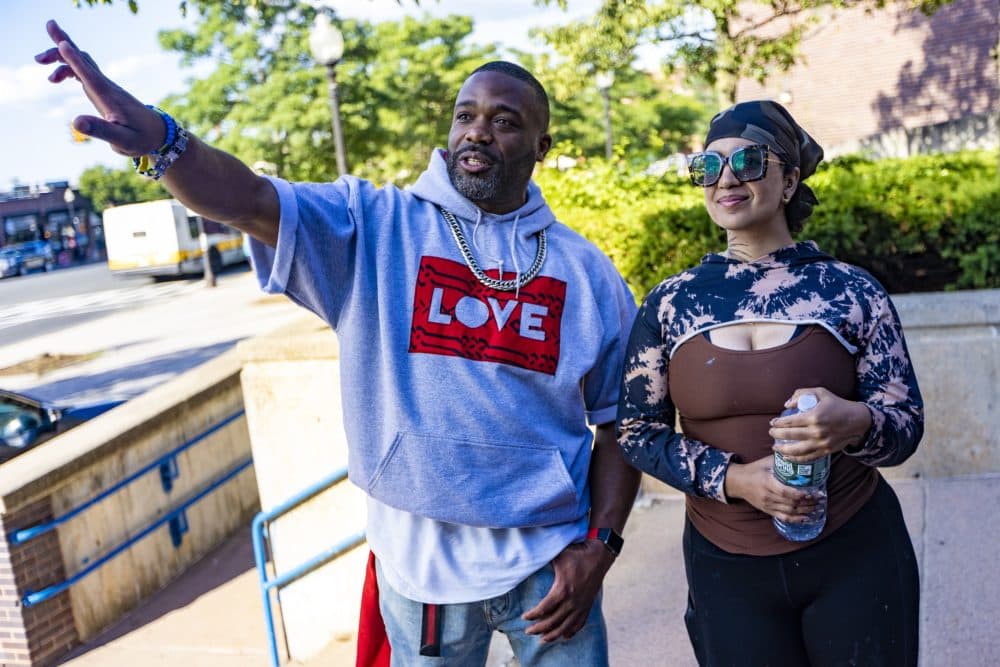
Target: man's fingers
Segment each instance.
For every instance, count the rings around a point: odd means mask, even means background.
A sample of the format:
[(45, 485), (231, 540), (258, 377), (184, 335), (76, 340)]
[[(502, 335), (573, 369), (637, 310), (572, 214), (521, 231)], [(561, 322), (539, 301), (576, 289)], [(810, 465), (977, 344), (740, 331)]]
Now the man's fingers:
[[(75, 117), (72, 125), (77, 131), (90, 137), (104, 141), (115, 147), (126, 147), (134, 145), (136, 138), (136, 134), (134, 130), (115, 123), (109, 122), (97, 116), (84, 115)], [(121, 150), (117, 150), (124, 155), (141, 154), (142, 151), (131, 153)]]
[(575, 614), (571, 613), (566, 615), (558, 625), (558, 626), (542, 635), (542, 639), (547, 642), (555, 641), (562, 638), (569, 639), (580, 630), (583, 625), (581, 621), (581, 614)]
[(571, 615), (571, 607), (567, 606), (556, 609), (537, 622), (527, 627), (524, 631), (528, 634), (541, 634), (546, 641), (550, 641), (559, 638), (564, 630), (567, 620)]
[(57, 44), (64, 41), (69, 43), (75, 47), (75, 44), (67, 33), (59, 26), (57, 22), (53, 20), (49, 20), (46, 24), (46, 29), (53, 42)]
[(559, 606), (562, 596), (554, 592), (554, 586), (543, 599), (538, 602), (534, 607), (523, 614), (522, 618), (529, 621), (536, 620), (548, 616)]
[(51, 64), (62, 60), (57, 47), (52, 47), (36, 55), (35, 58), (36, 62), (40, 64)]
[(62, 61), (72, 68), (77, 77), (86, 87), (93, 88), (100, 85), (104, 82), (104, 78), (94, 61), (85, 54), (77, 49), (75, 45), (67, 41), (63, 41), (58, 44), (59, 54)]
[(68, 78), (75, 78), (76, 76), (72, 68), (66, 65), (61, 65), (49, 75), (48, 80), (54, 83), (59, 83)]

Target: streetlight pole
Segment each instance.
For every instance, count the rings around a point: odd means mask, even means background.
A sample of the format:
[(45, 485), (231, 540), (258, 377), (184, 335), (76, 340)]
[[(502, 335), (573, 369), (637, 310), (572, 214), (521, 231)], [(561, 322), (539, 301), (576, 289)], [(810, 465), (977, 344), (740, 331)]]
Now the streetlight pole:
[(331, 23), (329, 18), (326, 14), (320, 13), (316, 17), (309, 39), (310, 50), (316, 61), (326, 67), (337, 165), (339, 174), (344, 175), (349, 173), (341, 124), (339, 105), (338, 88), (336, 78), (336, 67), (343, 55), (344, 49), (344, 43), (342, 34), (336, 26)]
[(328, 88), (332, 114), (332, 124), (334, 136), (336, 157), (338, 172), (341, 176), (349, 173), (346, 158), (339, 107), (338, 88), (336, 80), (336, 63), (327, 63), (326, 67), (328, 78)]
[(613, 138), (610, 109), (610, 89), (614, 81), (614, 73), (610, 71), (601, 71), (596, 74), (595, 78), (595, 82), (602, 96), (604, 109), (605, 141), (605, 153), (606, 159), (610, 161), (613, 157)]
[[(63, 194), (64, 200), (68, 207), (69, 221), (74, 233), (73, 239), (79, 240), (79, 232), (76, 214), (74, 204), (76, 197), (71, 187), (67, 186)], [(62, 230), (58, 228), (57, 232), (59, 235), (60, 246), (62, 246)], [(74, 248), (74, 253), (78, 252), (78, 246)]]

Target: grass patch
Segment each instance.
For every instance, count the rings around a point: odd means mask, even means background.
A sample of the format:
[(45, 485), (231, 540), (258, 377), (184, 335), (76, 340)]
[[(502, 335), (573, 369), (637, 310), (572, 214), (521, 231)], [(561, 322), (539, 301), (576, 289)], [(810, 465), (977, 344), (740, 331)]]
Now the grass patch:
[(94, 359), (103, 353), (98, 351), (84, 354), (52, 354), (46, 353), (31, 359), (0, 369), (0, 376), (15, 375), (30, 373), (41, 375), (64, 367)]

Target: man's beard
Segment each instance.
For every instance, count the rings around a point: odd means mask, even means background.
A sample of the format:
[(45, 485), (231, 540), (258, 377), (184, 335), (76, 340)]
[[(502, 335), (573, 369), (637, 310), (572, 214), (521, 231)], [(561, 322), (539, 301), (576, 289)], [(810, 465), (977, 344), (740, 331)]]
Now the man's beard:
[[(468, 199), (474, 202), (490, 202), (502, 200), (512, 188), (523, 188), (521, 174), (527, 171), (527, 177), (522, 180), (527, 182), (534, 168), (535, 159), (533, 153), (526, 153), (524, 157), (512, 162), (508, 170), (508, 164), (501, 156), (486, 152), (478, 148), (467, 148), (448, 152), (447, 168), (450, 179), (455, 188)], [(460, 167), (459, 160), (462, 154), (472, 150), (485, 154), (492, 162), (489, 169), (484, 174), (469, 174)]]

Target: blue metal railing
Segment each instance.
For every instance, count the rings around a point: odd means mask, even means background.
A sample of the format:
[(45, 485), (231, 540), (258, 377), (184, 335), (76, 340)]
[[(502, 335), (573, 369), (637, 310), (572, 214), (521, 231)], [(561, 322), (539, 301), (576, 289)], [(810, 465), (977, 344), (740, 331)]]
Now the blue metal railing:
[[(161, 469), (161, 476), (166, 474), (161, 468), (172, 465), (175, 472), (176, 465), (173, 459), (179, 454), (216, 432), (244, 414), (244, 410), (240, 409), (197, 436), (174, 449), (97, 495), (63, 515), (47, 522), (12, 532), (8, 537), (8, 543), (12, 546), (20, 545), (52, 530), (72, 519), (87, 509), (119, 491), (146, 474), (156, 469)], [(168, 490), (166, 481), (163, 486)]]
[(221, 476), (212, 481), (207, 487), (151, 524), (134, 536), (126, 540), (86, 567), (60, 583), (49, 586), (36, 592), (27, 592), (22, 599), (23, 607), (30, 607), (45, 601), (66, 590), (112, 559), (129, 549), (132, 545), (148, 536), (165, 523), (172, 522), (182, 518), (187, 508), (195, 504), (217, 488), (225, 483), (253, 464), (253, 457), (248, 457)]
[[(179, 547), (188, 526), (185, 510), (253, 464), (253, 457), (247, 457), (217, 478), (196, 494), (144, 528), (139, 533), (116, 546), (95, 561), (65, 580), (37, 591), (27, 591), (21, 602), (26, 607), (36, 605), (64, 591), (168, 522), (174, 546)], [(179, 474), (175, 459), (178, 455), (244, 415), (244, 410), (240, 409), (206, 430), (66, 513), (50, 521), (12, 532), (8, 536), (8, 543), (12, 546), (20, 545), (47, 533), (78, 516), (82, 512), (121, 490), (152, 471), (159, 470), (164, 492), (172, 490), (173, 481)]]
[[(350, 536), (314, 557), (282, 574), (269, 579), (266, 568), (267, 558), (265, 542), (268, 524), (289, 511), (313, 498), (330, 487), (347, 479), (347, 468), (342, 468), (326, 478), (318, 482), (270, 510), (258, 513), (252, 522), (252, 532), (254, 553), (263, 603), (267, 636), (272, 667), (280, 667), (275, 634), (273, 614), (271, 606), (270, 591), (289, 584), (364, 542), (366, 536), (363, 531)], [(280, 597), (277, 603), (280, 611)]]

